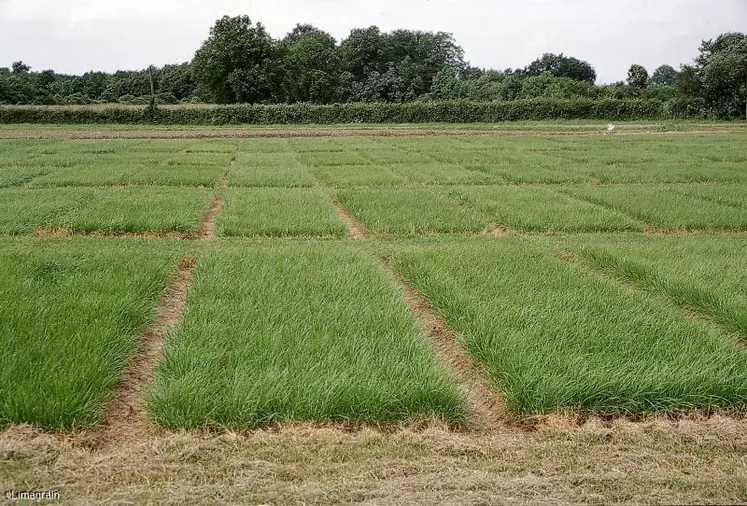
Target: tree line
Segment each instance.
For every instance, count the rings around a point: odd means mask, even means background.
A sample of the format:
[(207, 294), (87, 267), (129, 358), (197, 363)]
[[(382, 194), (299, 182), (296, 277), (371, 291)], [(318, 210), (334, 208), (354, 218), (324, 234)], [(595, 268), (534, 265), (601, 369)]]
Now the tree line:
[(743, 116), (747, 91), (747, 34), (727, 33), (703, 42), (694, 61), (678, 69), (663, 64), (651, 73), (641, 65), (631, 64), (626, 81), (596, 86), (596, 72), (588, 62), (561, 54), (545, 54), (523, 68), (499, 70), (476, 68), (465, 62), (463, 50), (449, 33), (406, 30), (383, 32), (376, 26), (352, 30), (348, 37), (339, 42), (329, 34), (311, 25), (298, 25), (281, 39), (273, 39), (261, 23), (253, 23), (249, 16), (226, 17), (216, 20), (208, 38), (197, 51), (191, 62), (137, 71), (89, 72), (79, 76), (58, 74), (51, 70), (36, 72), (22, 62), (15, 62), (11, 68), (0, 68), (0, 104), (72, 104), (103, 103), (148, 104), (153, 81), (157, 103), (204, 102), (223, 104), (244, 103), (260, 104), (303, 103), (321, 104), (367, 102), (396, 103), (439, 100), (502, 101), (539, 98), (556, 99), (615, 99), (673, 101), (685, 103), (693, 115), (733, 118)]

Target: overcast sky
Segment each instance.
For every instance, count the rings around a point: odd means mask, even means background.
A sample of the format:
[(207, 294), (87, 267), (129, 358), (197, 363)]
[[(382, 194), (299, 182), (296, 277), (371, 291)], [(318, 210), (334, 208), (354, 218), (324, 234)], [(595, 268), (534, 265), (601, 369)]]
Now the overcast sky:
[(651, 71), (664, 62), (676, 67), (693, 60), (702, 39), (713, 38), (726, 31), (747, 31), (747, 0), (306, 0), (0, 0), (0, 66), (9, 66), (13, 61), (22, 60), (37, 70), (50, 68), (67, 73), (80, 73), (91, 70), (141, 69), (152, 63), (159, 65), (188, 61), (207, 35), (215, 19), (223, 15), (247, 14), (255, 21), (263, 22), (275, 38), (281, 37), (297, 23), (311, 23), (329, 32), (339, 40), (347, 35), (351, 28), (377, 25), (385, 31), (402, 28), (452, 32), (473, 65), (500, 69), (522, 67), (545, 52), (565, 53), (588, 61), (596, 68), (600, 83), (624, 80), (630, 63), (641, 63)]

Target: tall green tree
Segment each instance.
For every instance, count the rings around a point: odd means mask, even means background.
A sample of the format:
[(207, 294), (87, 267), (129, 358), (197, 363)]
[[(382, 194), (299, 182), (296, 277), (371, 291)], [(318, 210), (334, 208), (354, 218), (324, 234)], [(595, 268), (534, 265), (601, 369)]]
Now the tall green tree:
[(365, 82), (372, 72), (382, 73), (386, 71), (387, 63), (385, 59), (386, 47), (385, 37), (377, 26), (372, 26), (367, 28), (352, 30), (349, 36), (341, 42), (340, 50), (344, 71), (349, 73), (353, 82)]
[(297, 25), (284, 39), (282, 43), (283, 49), (283, 88), (288, 101), (295, 102), (331, 103), (337, 100), (342, 68), (340, 52), (335, 39), (329, 34), (309, 25)]
[(636, 64), (632, 64), (628, 70), (627, 83), (631, 86), (639, 88), (644, 88), (648, 85), (649, 75), (647, 70), (642, 65)]
[(668, 65), (662, 65), (655, 70), (651, 77), (651, 83), (656, 84), (669, 86), (676, 85), (679, 77), (679, 73), (672, 66)]
[(594, 85), (596, 78), (596, 71), (588, 62), (580, 60), (574, 57), (568, 57), (562, 54), (545, 53), (539, 58), (531, 63), (524, 69), (523, 73), (529, 76), (537, 76), (547, 72), (556, 77), (566, 77), (574, 80), (587, 82)]
[(253, 24), (248, 16), (233, 17), (225, 16), (218, 20), (210, 31), (210, 36), (196, 53), (192, 63), (194, 77), (200, 88), (209, 92), (214, 100), (219, 103), (247, 102), (252, 103), (270, 101), (277, 96), (279, 91), (277, 62), (274, 58), (273, 41), (261, 23)]
[(696, 59), (695, 73), (699, 82), (698, 91), (699, 95), (709, 112), (723, 118), (733, 118), (744, 116), (747, 97), (747, 35), (740, 33), (726, 33), (713, 40), (702, 41), (699, 55)]

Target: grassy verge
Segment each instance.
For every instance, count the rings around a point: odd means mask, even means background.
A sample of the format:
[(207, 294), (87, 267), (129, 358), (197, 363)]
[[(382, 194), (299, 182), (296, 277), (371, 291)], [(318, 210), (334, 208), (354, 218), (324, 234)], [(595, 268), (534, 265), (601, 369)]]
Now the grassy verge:
[(435, 241), (405, 248), (394, 255), (397, 267), (435, 306), (460, 335), (467, 349), (485, 365), (492, 379), (500, 386), (510, 407), (522, 417), (566, 408), (605, 413), (667, 412), (722, 407), (744, 408), (747, 403), (747, 351), (737, 340), (687, 320), (681, 313), (639, 293), (632, 293), (604, 281), (573, 264), (552, 257), (552, 243), (543, 244), (539, 239), (533, 243), (519, 239), (455, 241)]
[(0, 426), (12, 423), (30, 423), (51, 429), (76, 428), (95, 424), (110, 391), (117, 385), (121, 372), (136, 348), (140, 332), (153, 314), (156, 302), (177, 262), (179, 247), (176, 243), (135, 240), (98, 241), (89, 239), (72, 239), (64, 240), (0, 239), (0, 334), (3, 339), (0, 354)]
[(402, 297), (372, 260), (353, 248), (340, 243), (302, 243), (297, 245), (257, 246), (222, 244), (198, 266), (182, 324), (170, 334), (155, 387), (150, 396), (150, 412), (155, 422), (168, 427), (192, 427), (217, 424), (233, 427), (257, 426), (281, 420), (346, 421), (393, 421), (416, 417), (438, 416), (450, 420), (464, 420), (466, 405), (454, 381), (424, 339)]

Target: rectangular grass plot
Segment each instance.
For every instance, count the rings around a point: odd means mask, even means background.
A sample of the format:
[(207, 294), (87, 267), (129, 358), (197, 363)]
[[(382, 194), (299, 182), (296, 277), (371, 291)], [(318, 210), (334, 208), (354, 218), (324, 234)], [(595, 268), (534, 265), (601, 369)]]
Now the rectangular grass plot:
[(691, 311), (696, 311), (721, 325), (729, 332), (736, 333), (740, 339), (747, 341), (747, 239), (743, 234), (729, 236), (700, 235), (681, 237), (629, 237), (624, 239), (608, 236), (598, 240), (590, 240), (572, 248), (591, 265), (626, 281), (653, 292), (662, 294)]
[(468, 243), (434, 244), (404, 248), (397, 256), (397, 268), (429, 299), (461, 337), (467, 350), (484, 365), (493, 382), (502, 389), (509, 406), (520, 415), (532, 415), (567, 409), (601, 413), (661, 412), (747, 405), (747, 350), (740, 342), (694, 322), (672, 307), (609, 282), (575, 264), (557, 258), (539, 243), (511, 239), (499, 241), (472, 240)]
[(339, 192), (339, 200), (363, 225), (370, 232), (386, 234), (414, 234), (432, 232), (443, 232), (478, 231), (487, 228), (488, 220), (475, 215), (471, 210), (459, 205), (457, 201), (436, 190), (426, 189), (366, 189), (364, 190), (347, 190)]
[(29, 182), (35, 178), (44, 175), (52, 170), (52, 168), (39, 166), (37, 167), (31, 167), (7, 165), (2, 165), (0, 168), (0, 188), (16, 186), (22, 185)]
[(199, 188), (139, 187), (126, 187), (122, 188), (100, 188), (85, 190), (82, 199), (77, 206), (51, 221), (52, 228), (68, 228), (74, 232), (131, 233), (165, 233), (169, 232), (186, 233), (196, 230), (212, 195), (212, 190)]
[(345, 165), (341, 166), (312, 167), (308, 169), (313, 175), (325, 184), (329, 186), (338, 188), (355, 187), (374, 187), (397, 186), (407, 183), (404, 177), (393, 170), (381, 165)]
[(631, 218), (617, 212), (582, 201), (574, 199), (544, 187), (518, 186), (482, 186), (478, 187), (457, 187), (450, 192), (468, 205), (474, 207), (500, 225), (528, 231), (567, 231), (578, 232), (632, 230), (642, 230), (642, 225)]
[(694, 184), (672, 185), (667, 187), (668, 191), (675, 193), (688, 195), (720, 204), (736, 207), (747, 207), (747, 183), (732, 183), (730, 184)]
[(586, 200), (627, 214), (645, 222), (658, 229), (676, 230), (747, 229), (747, 207), (732, 207), (691, 196), (673, 192), (666, 186), (619, 185), (606, 187), (570, 187), (565, 190), (570, 194)]
[(295, 155), (291, 152), (273, 153), (256, 152), (258, 153), (239, 153), (229, 178), (229, 186), (235, 187), (239, 186), (254, 187), (311, 187), (314, 182), (313, 178), (303, 166), (297, 161)]
[(402, 162), (393, 164), (390, 167), (396, 172), (405, 177), (410, 181), (415, 183), (430, 184), (441, 184), (445, 185), (454, 184), (481, 184), (498, 183), (502, 182), (502, 178), (487, 173), (475, 170), (468, 170), (459, 165), (442, 163), (433, 161), (426, 163), (406, 163)]
[(149, 404), (152, 420), (165, 427), (195, 427), (218, 424), (229, 427), (252, 427), (279, 421), (392, 421), (436, 415), (449, 420), (461, 420), (467, 415), (464, 399), (450, 374), (431, 349), (400, 294), (371, 259), (341, 243), (327, 244), (305, 243), (301, 245), (266, 247), (227, 244), (199, 263), (187, 301), (184, 322), (170, 334)]
[(0, 238), (0, 335), (3, 341), (0, 350), (0, 426), (15, 423), (28, 423), (50, 429), (73, 428), (97, 424), (101, 409), (118, 383), (125, 366), (137, 348), (141, 332), (153, 315), (157, 301), (179, 259), (179, 243), (165, 240), (83, 239), (48, 240)]
[(225, 191), (225, 200), (218, 224), (221, 236), (344, 236), (347, 230), (344, 222), (340, 219), (326, 194), (322, 190), (315, 188), (265, 188), (241, 189), (233, 188)]
[(71, 188), (56, 189), (42, 188), (38, 189), (18, 188), (11, 188), (7, 189), (0, 189), (0, 234), (28, 234), (38, 227), (49, 227), (58, 222), (59, 217), (81, 205), (86, 194), (81, 189)]
[(93, 164), (85, 164), (76, 159), (74, 163), (69, 166), (61, 167), (51, 170), (32, 180), (30, 186), (35, 187), (63, 187), (86, 186), (104, 186), (125, 185), (133, 182), (133, 176), (140, 171), (156, 169), (156, 160), (134, 162), (123, 156), (122, 161)]
[(309, 167), (331, 167), (351, 165), (363, 165), (373, 163), (359, 152), (355, 151), (337, 151), (315, 152), (304, 152), (300, 153), (300, 160)]

